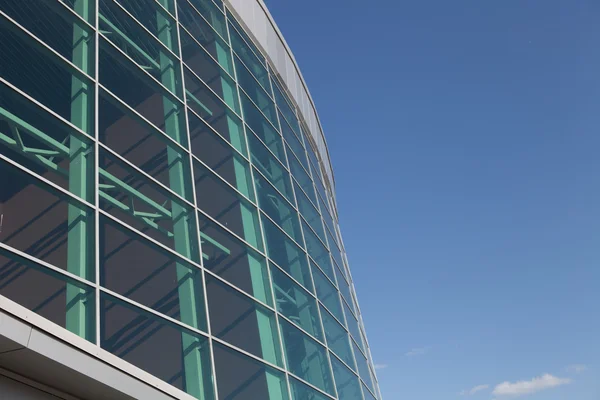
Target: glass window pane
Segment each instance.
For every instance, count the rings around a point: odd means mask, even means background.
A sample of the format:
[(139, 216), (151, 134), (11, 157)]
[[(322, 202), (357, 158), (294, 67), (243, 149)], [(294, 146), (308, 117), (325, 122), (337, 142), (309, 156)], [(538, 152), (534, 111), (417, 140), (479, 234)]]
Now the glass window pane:
[(373, 382), (372, 384), (371, 376), (366, 358), (358, 348), (354, 342), (353, 345), (354, 353), (359, 374), (360, 378), (373, 390)]
[(99, 187), (100, 207), (120, 220), (186, 257), (194, 261), (199, 261), (197, 232), (194, 214), (191, 207), (171, 194), (102, 149), (99, 155)]
[(250, 132), (248, 132), (248, 138), (251, 155), (251, 160), (254, 165), (289, 201), (293, 203), (293, 195), (291, 185), (290, 175), (283, 165), (272, 155), (259, 139)]
[(323, 244), (303, 220), (302, 224), (303, 228), (304, 236), (306, 243), (307, 250), (309, 254), (317, 264), (327, 275), (331, 280), (335, 280), (331, 259), (329, 253)]
[(145, 121), (115, 98), (101, 89), (99, 100), (99, 140), (133, 164), (187, 200), (192, 201), (191, 171), (189, 164), (189, 155), (171, 141), (160, 131)]
[(343, 268), (343, 264), (341, 252), (336, 243), (332, 235), (327, 231), (327, 235), (329, 246), (329, 248), (332, 254), (333, 259), (338, 268), (342, 269)]
[(318, 211), (314, 206), (308, 199), (308, 198), (300, 188), (295, 181), (294, 183), (296, 198), (298, 203), (299, 211), (310, 226), (316, 233), (322, 241), (325, 241), (325, 234), (322, 221), (320, 215)]
[(351, 312), (348, 306), (345, 302), (341, 302), (343, 303), (344, 312), (346, 317), (346, 324), (349, 331), (354, 341), (360, 345), (361, 349), (364, 349), (362, 344), (358, 322), (354, 316)]
[(272, 219), (287, 233), (298, 243), (303, 243), (299, 220), (297, 211), (281, 196), (261, 174), (255, 174), (255, 182), (257, 186), (257, 190), (260, 208)]
[(222, 68), (202, 46), (183, 29), (181, 31), (183, 59), (187, 67), (206, 84), (228, 105), (237, 110), (237, 89), (234, 81), (231, 75)]
[(275, 155), (281, 162), (285, 162), (285, 157), (283, 147), (283, 142), (279, 134), (276, 129), (261, 112), (257, 107), (248, 97), (244, 92), (240, 92), (243, 112), (245, 122), (250, 128)]
[(335, 287), (318, 267), (311, 262), (317, 297), (325, 306), (339, 321), (343, 322), (344, 319), (341, 302), (337, 289)]
[(323, 322), (323, 327), (326, 335), (328, 348), (336, 354), (341, 359), (354, 369), (355, 367), (353, 358), (350, 338), (348, 334), (341, 324), (333, 318), (325, 308), (321, 307), (321, 315)]
[[(239, 113), (239, 105), (237, 96), (232, 96), (227, 90), (223, 99), (217, 95), (202, 81), (187, 68), (184, 70), (187, 105), (199, 116), (209, 123), (215, 130), (223, 124), (228, 128), (230, 123), (235, 123), (235, 121), (231, 122), (224, 118), (232, 114), (231, 109)], [(213, 124), (219, 120), (224, 120), (219, 124)], [(226, 136), (228, 132), (218, 132)], [(225, 100), (228, 101), (226, 106)]]
[(110, 290), (198, 329), (207, 331), (201, 270), (148, 241), (137, 234), (105, 217), (101, 217), (100, 232), (100, 284)]
[(50, 114), (0, 82), (0, 153), (24, 166), (72, 193), (88, 201), (92, 201), (94, 197), (94, 155), (91, 151), (93, 144), (75, 129)]
[(207, 291), (211, 331), (214, 336), (269, 362), (276, 365), (282, 365), (279, 337), (274, 313), (250, 298), (211, 276), (207, 276)]
[(267, 304), (272, 305), (272, 295), (270, 289), (269, 280), (264, 257), (200, 213), (199, 215), (203, 263), (204, 267), (211, 271), (252, 296)]
[[(190, 114), (190, 126), (192, 145), (192, 152), (221, 177), (253, 201), (255, 200), (254, 193), (249, 167), (249, 163), (221, 137), (213, 131), (198, 118)], [(192, 126), (192, 120), (199, 124)]]
[(294, 323), (319, 340), (323, 341), (323, 336), (317, 308), (316, 300), (303, 288), (291, 279), (275, 266), (271, 265), (271, 272), (274, 288), (277, 310)]
[[(132, 59), (138, 65), (164, 85), (172, 93), (182, 99), (182, 89), (181, 70), (179, 62), (173, 54), (153, 36), (133, 19), (118, 5), (112, 0), (99, 0), (100, 11), (99, 18), (99, 27), (104, 36)], [(177, 42), (169, 44), (168, 49), (173, 50)], [(174, 22), (170, 21), (174, 25)]]
[(273, 101), (242, 62), (237, 57), (234, 58), (237, 78), (239, 84), (243, 90), (269, 120), (273, 125), (277, 126), (277, 118)]
[(218, 390), (219, 392), (219, 400), (249, 399), (282, 400), (288, 400), (287, 386), (284, 374), (270, 367), (263, 363), (234, 350), (213, 341), (213, 349)]
[(0, 294), (62, 327), (93, 343), (95, 342), (95, 290), (63, 275), (23, 258), (4, 249), (0, 248)]
[(242, 35), (245, 35), (237, 23), (232, 21), (231, 19), (227, 19), (230, 23), (230, 36), (233, 50), (259, 82), (269, 94), (271, 90), (268, 74), (263, 60), (258, 58), (259, 53), (251, 42), (248, 37), (243, 38)]
[(334, 221), (332, 217), (321, 198), (319, 196), (319, 203), (321, 211), (321, 213), (325, 222), (325, 224), (331, 234), (335, 234), (335, 230), (334, 225), (335, 225)]
[(359, 382), (358, 377), (339, 361), (335, 357), (331, 357), (332, 367), (339, 399), (348, 400), (363, 400), (361, 393), (361, 386)]
[(104, 39), (101, 38), (99, 59), (100, 67), (100, 83), (145, 118), (173, 139), (185, 146), (187, 145), (183, 105), (168, 91), (151, 78)]
[(30, 175), (23, 172), (0, 159), (0, 212), (2, 216), (2, 229), (0, 235), (0, 242), (57, 267), (68, 271), (87, 280), (95, 280), (94, 263), (94, 211), (57, 191)]
[[(94, 38), (92, 30), (59, 2), (39, 1), (30, 3), (25, 6), (23, 0), (1, 0), (0, 5), (0, 10), (4, 12), (15, 21), (89, 75), (94, 76)], [(84, 7), (79, 7), (82, 13), (90, 17), (93, 12), (88, 6), (84, 12)]]
[(177, 1), (178, 11), (178, 15), (179, 21), (189, 32), (211, 55), (229, 74), (233, 76), (233, 67), (231, 59), (231, 50), (225, 39), (227, 35), (219, 36), (205, 20), (199, 16), (198, 12), (186, 1)]
[(264, 217), (262, 219), (268, 257), (293, 277), (301, 284), (312, 292), (312, 287), (306, 254), (274, 224), (268, 219)]
[[(207, 112), (203, 112), (203, 118), (188, 110), (190, 132), (192, 140), (197, 139), (198, 136), (205, 132), (212, 131), (216, 132), (227, 141), (236, 149), (243, 154), (247, 155), (246, 147), (241, 119), (219, 101), (213, 104), (213, 109), (210, 116)], [(192, 150), (199, 154), (197, 145), (192, 144)], [(193, 111), (198, 111), (198, 108), (190, 107)]]
[(293, 400), (330, 400), (330, 398), (326, 396), (314, 389), (300, 381), (290, 376), (290, 386)]
[(174, 13), (173, 0), (115, 0), (132, 15), (138, 21), (156, 37), (168, 48), (177, 53), (177, 31), (174, 27), (175, 22), (173, 17)]
[[(306, 170), (309, 171), (308, 162), (305, 151), (303, 146), (290, 127), (280, 113), (280, 117), (282, 133), (287, 143), (290, 147), (287, 149), (291, 149), (296, 158), (298, 158)], [(292, 155), (288, 152), (288, 158)]]
[(194, 163), (194, 174), (197, 205), (200, 209), (239, 236), (244, 239), (250, 244), (260, 250), (263, 249), (259, 223), (258, 218), (258, 212), (256, 207), (224, 182), (200, 163), (196, 161)]
[(288, 158), (291, 173), (299, 185), (305, 193), (316, 206), (317, 200), (315, 193), (314, 187), (311, 179), (307, 172), (303, 168), (296, 158), (291, 153), (291, 151), (288, 146), (288, 152), (290, 152), (290, 156)]
[(337, 281), (338, 287), (343, 298), (349, 306), (352, 311), (355, 311), (353, 306), (351, 293), (350, 286), (337, 268), (334, 268)]
[(214, 399), (212, 382), (213, 378), (211, 368), (209, 343), (207, 338), (186, 329), (104, 293), (101, 293), (100, 315), (101, 319), (101, 336), (100, 344), (102, 348), (179, 389), (184, 391), (197, 398)]
[(378, 400), (373, 395), (367, 388), (364, 384), (362, 386), (365, 400)]
[[(43, 104), (51, 109), (59, 115), (87, 133), (93, 133), (93, 113), (94, 85), (86, 76), (53, 54), (22, 31), (0, 14), (0, 52), (2, 59), (0, 66), (0, 76)], [(92, 51), (89, 47), (86, 51)]]
[(277, 105), (283, 116), (292, 129), (299, 138), (301, 134), (299, 127), (297, 118), (294, 109), (293, 104), (290, 100), (288, 96), (283, 92), (276, 81), (272, 80), (273, 85), (273, 89)]
[(223, 11), (214, 4), (212, 0), (189, 0), (193, 6), (200, 14), (212, 27), (218, 33), (226, 40), (228, 39), (227, 33), (227, 29), (225, 23), (225, 17)]
[(292, 373), (328, 393), (334, 395), (332, 377), (325, 348), (285, 320), (280, 319), (280, 323), (282, 334), (288, 370)]

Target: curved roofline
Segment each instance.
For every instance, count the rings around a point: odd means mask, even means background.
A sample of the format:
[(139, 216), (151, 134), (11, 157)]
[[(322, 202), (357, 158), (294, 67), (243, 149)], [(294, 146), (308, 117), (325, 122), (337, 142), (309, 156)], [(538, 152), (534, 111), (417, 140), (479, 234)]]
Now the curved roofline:
[[(245, 25), (255, 42), (266, 57), (270, 67), (274, 68), (281, 77), (296, 104), (298, 110), (302, 115), (308, 126), (309, 131), (317, 146), (317, 150), (324, 164), (326, 175), (333, 190), (335, 186), (335, 181), (329, 151), (319, 116), (313, 99), (295, 57), (263, 0), (224, 0)], [(335, 197), (335, 191), (331, 194)], [(286, 51), (283, 55), (281, 50)], [(293, 71), (288, 70), (291, 66)]]

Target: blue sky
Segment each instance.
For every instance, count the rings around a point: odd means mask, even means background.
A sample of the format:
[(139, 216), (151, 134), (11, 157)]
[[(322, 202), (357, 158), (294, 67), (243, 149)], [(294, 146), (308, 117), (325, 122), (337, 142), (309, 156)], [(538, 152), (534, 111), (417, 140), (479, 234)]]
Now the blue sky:
[(458, 399), (599, 400), (600, 396), (600, 28), (600, 3), (596, 0), (466, 0), (448, 1), (266, 0), (269, 7), (296, 56), (315, 101), (324, 127), (335, 171), (340, 220), (359, 299), (385, 399)]

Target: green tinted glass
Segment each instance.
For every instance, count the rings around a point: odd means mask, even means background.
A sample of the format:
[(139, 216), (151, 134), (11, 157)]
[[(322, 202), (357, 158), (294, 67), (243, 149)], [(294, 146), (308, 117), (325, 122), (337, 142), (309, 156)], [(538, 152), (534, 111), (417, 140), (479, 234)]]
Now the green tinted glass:
[(335, 357), (331, 357), (332, 367), (339, 399), (346, 400), (363, 400), (361, 393), (361, 386), (357, 376), (339, 361)]
[(328, 348), (347, 364), (353, 368), (354, 368), (354, 362), (352, 354), (351, 343), (349, 335), (339, 322), (338, 322), (331, 316), (327, 310), (322, 307), (321, 312), (322, 319), (327, 341)]
[(316, 300), (303, 288), (297, 284), (275, 266), (271, 266), (271, 273), (276, 300), (277, 310), (295, 324), (299, 326), (318, 339), (323, 341), (321, 325), (319, 319)]
[(332, 376), (325, 348), (288, 322), (280, 319), (280, 325), (282, 333), (287, 365), (290, 372), (330, 394), (334, 393)]
[(337, 319), (342, 322), (344, 321), (344, 317), (342, 309), (342, 304), (339, 295), (339, 293), (333, 284), (315, 264), (311, 262), (312, 269), (316, 292), (318, 298)]

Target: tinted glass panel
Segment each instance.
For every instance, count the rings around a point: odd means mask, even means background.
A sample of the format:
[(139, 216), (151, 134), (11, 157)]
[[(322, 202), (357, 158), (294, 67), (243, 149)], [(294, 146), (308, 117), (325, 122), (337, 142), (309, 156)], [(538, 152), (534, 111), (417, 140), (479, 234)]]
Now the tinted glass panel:
[(372, 389), (373, 385), (367, 361), (364, 356), (355, 344), (353, 344), (354, 353), (357, 366), (360, 378)]
[(212, 27), (216, 32), (220, 34), (223, 38), (227, 40), (227, 29), (225, 23), (225, 17), (221, 9), (220, 9), (214, 4), (212, 0), (189, 0), (193, 6), (200, 14)]
[(131, 231), (106, 218), (102, 218), (100, 229), (100, 282), (102, 286), (130, 299), (187, 324), (195, 328), (207, 331), (201, 270), (148, 241)]
[(325, 348), (312, 339), (288, 322), (280, 319), (281, 328), (287, 364), (289, 371), (308, 382), (330, 394), (334, 393), (332, 378)]
[[(315, 205), (317, 204), (317, 200), (313, 184), (311, 178), (298, 161), (296, 157), (295, 157), (290, 153), (288, 159), (291, 173), (299, 185), (306, 194)], [(291, 152), (291, 151), (288, 146), (288, 152)]]
[(288, 400), (287, 386), (284, 374), (262, 363), (234, 350), (213, 341), (213, 349), (218, 390), (219, 390), (219, 400), (252, 400), (257, 399), (280, 400)]
[(283, 150), (283, 143), (279, 134), (274, 126), (268, 120), (251, 100), (250, 100), (245, 93), (241, 92), (242, 107), (245, 121), (250, 128), (275, 155), (281, 162), (285, 162), (285, 158)]
[(341, 359), (353, 368), (355, 367), (352, 353), (350, 338), (348, 334), (341, 324), (332, 317), (327, 310), (322, 307), (321, 310), (321, 316), (323, 321), (323, 325), (327, 341), (328, 348), (332, 351)]
[(102, 293), (100, 309), (101, 315), (101, 337), (100, 345), (104, 349), (166, 382), (198, 398), (213, 399), (212, 382), (212, 375), (208, 339), (106, 294)]
[(169, 91), (165, 89), (143, 72), (141, 68), (134, 64), (104, 39), (100, 40), (100, 83), (145, 118), (176, 141), (184, 145), (187, 143), (183, 106)]
[(93, 84), (86, 76), (50, 52), (0, 14), (0, 52), (2, 59), (0, 66), (0, 76), (17, 87), (84, 131), (89, 133), (93, 132)]
[(302, 243), (302, 237), (300, 227), (300, 223), (297, 212), (271, 185), (261, 174), (255, 174), (255, 179), (259, 201), (260, 208), (297, 242)]
[(361, 386), (359, 382), (358, 377), (339, 361), (335, 357), (331, 357), (333, 371), (339, 398), (345, 400), (363, 400), (361, 394)]
[(323, 341), (323, 336), (317, 308), (316, 300), (303, 288), (274, 266), (271, 266), (271, 273), (275, 295), (277, 310), (295, 324), (299, 326), (318, 339)]
[(15, 161), (74, 194), (90, 202), (94, 196), (93, 178), (94, 174), (94, 156), (91, 150), (93, 146), (91, 141), (86, 138), (75, 129), (61, 121), (33, 103), (18, 94), (12, 89), (0, 82), (0, 150), (1, 154)]
[(102, 150), (99, 156), (100, 160), (99, 179), (100, 186), (99, 190), (100, 204), (101, 208), (122, 221), (152, 238), (176, 251), (183, 256), (195, 261), (199, 261), (196, 221), (192, 208), (177, 198), (115, 157)]
[(262, 220), (265, 237), (268, 256), (278, 265), (287, 272), (306, 288), (312, 291), (312, 287), (306, 254), (274, 224), (268, 219), (263, 217)]
[(258, 249), (262, 250), (262, 242), (256, 206), (252, 204), (212, 172), (198, 162), (194, 162), (194, 171), (197, 205), (200, 209), (239, 236)]
[(335, 280), (334, 276), (333, 267), (331, 263), (331, 259), (329, 253), (323, 244), (314, 233), (308, 226), (307, 224), (303, 222), (303, 227), (304, 235), (306, 242), (307, 249), (309, 254), (321, 269), (328, 275), (331, 280)]
[(344, 312), (346, 317), (346, 321), (348, 329), (354, 341), (360, 345), (361, 349), (363, 348), (360, 334), (360, 330), (356, 319), (350, 310), (345, 302), (341, 302), (343, 303)]
[[(293, 132), (288, 124), (280, 113), (281, 128), (283, 136), (290, 147), (293, 153), (300, 161), (306, 170), (310, 169), (308, 168), (308, 162), (304, 148), (300, 141)], [(290, 157), (290, 154), (287, 155)]]
[(282, 364), (279, 339), (274, 313), (250, 298), (213, 277), (209, 276), (207, 280), (207, 290), (209, 311), (212, 334), (221, 339), (256, 356), (278, 365)]
[(146, 28), (166, 46), (171, 49), (176, 48), (177, 38), (177, 30), (173, 29), (175, 21), (173, 17), (174, 13), (173, 0), (115, 0), (121, 5), (138, 21)]
[(50, 269), (32, 262), (8, 251), (0, 248), (0, 294), (62, 327), (90, 341), (95, 343), (95, 290)]
[(263, 144), (263, 143), (250, 132), (248, 132), (248, 138), (252, 161), (255, 167), (292, 203), (294, 198), (292, 192), (290, 176), (288, 172), (284, 167)]
[(290, 376), (290, 384), (293, 400), (330, 400), (330, 398), (324, 395), (313, 388), (312, 388), (300, 381)]
[(327, 278), (319, 268), (311, 262), (317, 297), (338, 320), (342, 322), (344, 321), (341, 302), (338, 292), (333, 284)]
[(272, 297), (264, 257), (200, 213), (199, 215), (203, 263), (204, 267), (216, 274), (247, 293), (268, 304), (272, 304)]
[(244, 155), (247, 155), (246, 144), (241, 120), (231, 110), (227, 109), (218, 116), (213, 117), (205, 115), (203, 119), (199, 117), (188, 109), (189, 124), (190, 130), (190, 135), (192, 139), (192, 150), (198, 157), (202, 158), (203, 149), (198, 146), (203, 146), (203, 138), (205, 133), (214, 134), (218, 135), (226, 141), (238, 151)]
[(234, 57), (238, 82), (244, 91), (260, 110), (269, 120), (273, 125), (277, 126), (277, 116), (275, 112), (275, 106), (272, 100), (269, 96), (255, 79), (254, 77), (246, 67), (239, 59), (238, 57)]
[(299, 187), (295, 181), (294, 183), (296, 198), (298, 203), (299, 211), (310, 226), (316, 233), (322, 241), (325, 241), (325, 234), (322, 221), (318, 211)]
[(166, 135), (149, 124), (111, 95), (101, 89), (99, 104), (99, 138), (101, 142), (170, 189), (188, 200), (192, 201), (191, 171), (189, 165), (189, 155), (183, 150), (168, 139)]
[(0, 213), (2, 217), (2, 228), (0, 234), (0, 242), (24, 252), (43, 261), (88, 280), (95, 280), (94, 263), (94, 212), (67, 196), (51, 188), (41, 181), (0, 159)]

